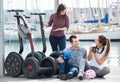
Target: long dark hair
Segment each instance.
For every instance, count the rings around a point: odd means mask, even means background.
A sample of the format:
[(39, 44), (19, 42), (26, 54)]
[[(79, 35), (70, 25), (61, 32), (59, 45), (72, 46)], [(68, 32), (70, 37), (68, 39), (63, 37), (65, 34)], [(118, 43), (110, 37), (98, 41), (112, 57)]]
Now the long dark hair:
[(107, 57), (110, 50), (110, 40), (103, 35), (99, 35), (98, 38), (99, 38), (99, 42), (103, 45), (101, 46), (106, 46), (107, 48), (105, 53), (105, 57), (106, 55)]
[(65, 10), (66, 9), (65, 5), (61, 4), (60, 4), (57, 9), (57, 10), (56, 14), (59, 15), (60, 15), (61, 11)]

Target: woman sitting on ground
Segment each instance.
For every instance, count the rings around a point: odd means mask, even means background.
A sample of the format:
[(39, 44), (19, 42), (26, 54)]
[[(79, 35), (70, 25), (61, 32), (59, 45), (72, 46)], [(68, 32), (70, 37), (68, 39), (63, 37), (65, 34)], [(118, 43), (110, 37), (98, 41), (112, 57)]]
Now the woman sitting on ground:
[(89, 53), (88, 57), (88, 61), (90, 61), (90, 63), (89, 64), (96, 73), (96, 76), (101, 77), (102, 77), (110, 72), (109, 68), (107, 67), (105, 67), (105, 62), (107, 59), (109, 55), (110, 47), (110, 40), (105, 37), (106, 36), (101, 35), (99, 36), (97, 36), (99, 37), (95, 39), (95, 43), (98, 48), (97, 50), (96, 48), (96, 52), (93, 52), (91, 47)]
[(79, 79), (83, 79), (83, 71), (87, 69), (91, 69), (95, 71), (96, 73), (96, 77), (102, 77), (109, 73), (110, 71), (111, 70), (107, 67), (106, 66), (106, 61), (109, 55), (110, 49), (110, 40), (108, 39), (103, 35), (99, 35), (95, 40), (96, 47), (91, 47), (89, 51), (88, 58), (89, 63), (88, 65), (87, 61), (84, 60), (84, 65), (83, 62), (80, 62), (79, 70), (80, 70), (79, 74), (78, 75)]

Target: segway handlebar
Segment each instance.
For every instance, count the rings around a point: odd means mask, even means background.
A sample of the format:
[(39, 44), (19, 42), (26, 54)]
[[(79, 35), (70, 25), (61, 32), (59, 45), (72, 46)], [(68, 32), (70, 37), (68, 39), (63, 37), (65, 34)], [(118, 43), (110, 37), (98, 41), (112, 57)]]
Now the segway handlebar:
[(22, 10), (7, 10), (7, 12), (25, 12)]
[(46, 15), (46, 13), (29, 13), (32, 15)]
[(27, 23), (26, 23), (24, 18), (22, 17), (24, 16), (18, 15), (14, 15), (14, 17), (22, 19), (23, 22), (26, 27), (28, 28)]
[(24, 17), (29, 19), (31, 17), (24, 15), (23, 14)]

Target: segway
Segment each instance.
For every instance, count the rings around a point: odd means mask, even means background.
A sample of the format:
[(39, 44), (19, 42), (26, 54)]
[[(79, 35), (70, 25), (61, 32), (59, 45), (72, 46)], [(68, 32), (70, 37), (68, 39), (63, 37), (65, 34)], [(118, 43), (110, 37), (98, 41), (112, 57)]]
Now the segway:
[(50, 57), (45, 57), (45, 54), (44, 54), (46, 51), (46, 42), (45, 38), (44, 29), (42, 21), (42, 15), (45, 15), (45, 13), (32, 13), (30, 14), (39, 16), (40, 24), (41, 34), (42, 40), (43, 50), (41, 53), (40, 51), (37, 53), (42, 54), (40, 55), (44, 57), (43, 58), (40, 62), (36, 56), (36, 58), (30, 55), (33, 53), (28, 54), (28, 55), (25, 60), (23, 66), (23, 74), (28, 78), (32, 79), (39, 75), (40, 77), (40, 75), (44, 75), (48, 77), (50, 77), (54, 75), (57, 71), (57, 64), (54, 58)]
[[(22, 69), (24, 60), (23, 59), (21, 55), (24, 49), (22, 48), (24, 48), (23, 45), (23, 39), (28, 39), (30, 43), (32, 55), (32, 56), (36, 57), (40, 62), (42, 60), (42, 56), (37, 52), (34, 52), (34, 47), (32, 39), (32, 36), (30, 30), (27, 28), (29, 28), (26, 22), (25, 21), (24, 17), (20, 15), (19, 16), (19, 12), (23, 12), (23, 10), (10, 10), (7, 12), (16, 12), (16, 15), (13, 16), (17, 18), (18, 31), (18, 35), (20, 44), (20, 48), (19, 53), (15, 52), (10, 52), (7, 57), (5, 61), (5, 65), (4, 63), (5, 69), (6, 71), (8, 76), (11, 76), (16, 77), (20, 75), (21, 73), (22, 75)], [(22, 20), (23, 24), (19, 23), (21, 22), (20, 19)]]
[[(41, 54), (39, 55), (35, 55), (35, 59), (36, 57), (40, 63), (41, 61), (41, 56), (42, 58), (42, 59), (47, 56), (45, 56), (46, 48), (46, 42), (45, 38), (44, 29), (43, 28), (39, 28), (41, 29), (41, 35), (43, 48), (42, 53), (41, 51), (37, 51), (37, 53)], [(41, 13), (39, 14), (35, 13), (31, 13), (31, 15), (38, 15), (39, 17), (40, 22), (40, 27), (44, 26), (42, 24), (41, 26), (42, 22), (42, 18), (41, 15), (45, 15), (45, 13)], [(26, 57), (25, 59), (29, 58), (27, 57), (32, 57), (33, 56), (33, 52), (30, 52)]]
[[(20, 45), (20, 49), (19, 52), (10, 52), (7, 57), (5, 61), (4, 66), (8, 76), (11, 76), (16, 77), (20, 75), (22, 73), (23, 59), (21, 56), (21, 55), (23, 51), (23, 41), (21, 35), (20, 37), (20, 33), (18, 33), (19, 41)], [(19, 16), (19, 12), (23, 12), (23, 10), (8, 10), (8, 12), (14, 12), (17, 14), (14, 16)], [(20, 18), (18, 17), (16, 17), (17, 19), (18, 30), (19, 30), (20, 20)]]

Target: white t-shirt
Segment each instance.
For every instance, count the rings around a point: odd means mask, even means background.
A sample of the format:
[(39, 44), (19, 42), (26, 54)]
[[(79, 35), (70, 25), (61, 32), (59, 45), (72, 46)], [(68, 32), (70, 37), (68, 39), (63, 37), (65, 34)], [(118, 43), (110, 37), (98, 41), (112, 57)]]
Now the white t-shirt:
[[(94, 56), (94, 53), (92, 53), (92, 58), (89, 62), (90, 67), (91, 66), (94, 66), (100, 69), (101, 69), (107, 65), (106, 61), (102, 64), (100, 65), (98, 64)], [(102, 58), (105, 53), (106, 49), (106, 47), (105, 47), (102, 53), (101, 53), (97, 53), (97, 56), (99, 59)], [(100, 52), (102, 51), (102, 48), (100, 48), (99, 51)]]

